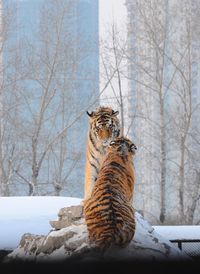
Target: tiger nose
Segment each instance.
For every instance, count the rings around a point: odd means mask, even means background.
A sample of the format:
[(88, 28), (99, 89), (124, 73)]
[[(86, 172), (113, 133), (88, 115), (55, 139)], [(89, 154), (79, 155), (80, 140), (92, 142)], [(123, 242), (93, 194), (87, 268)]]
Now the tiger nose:
[(108, 138), (110, 134), (108, 130), (103, 130), (102, 129), (101, 134), (102, 139), (107, 139)]
[(106, 124), (105, 128), (106, 127), (107, 128), (111, 128), (109, 129), (113, 128), (113, 124)]

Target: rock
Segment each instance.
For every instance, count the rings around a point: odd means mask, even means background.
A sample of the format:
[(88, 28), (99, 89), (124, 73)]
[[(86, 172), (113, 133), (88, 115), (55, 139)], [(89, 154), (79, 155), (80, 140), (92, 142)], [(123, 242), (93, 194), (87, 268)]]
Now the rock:
[(38, 247), (42, 245), (45, 238), (45, 236), (43, 235), (36, 235), (28, 233), (27, 233), (22, 236), (19, 246), (23, 247), (25, 255), (27, 253), (37, 253)]
[(83, 217), (83, 206), (81, 205), (77, 205), (79, 206), (73, 206), (67, 207), (60, 209), (59, 213), (58, 214), (59, 218), (62, 220), (68, 219), (69, 221), (71, 218), (72, 222), (74, 219), (74, 221)]
[(66, 241), (72, 237), (75, 233), (75, 232), (70, 230), (66, 231), (66, 229), (62, 229), (64, 230), (60, 231), (61, 233), (52, 232), (46, 237), (44, 239), (41, 245), (38, 246), (37, 252), (38, 254), (42, 252), (43, 253), (47, 254), (51, 254), (55, 249), (59, 249), (63, 244)]
[(58, 221), (51, 221), (49, 222), (52, 227), (57, 230), (59, 230), (68, 226), (70, 226), (70, 225), (78, 220), (80, 220), (83, 216), (83, 206), (81, 205), (77, 205), (79, 206), (71, 206), (66, 208), (62, 208), (58, 213), (59, 219)]
[(49, 221), (50, 224), (54, 229), (59, 230), (66, 227), (70, 225), (70, 224), (68, 220), (62, 220), (60, 221)]
[(174, 259), (189, 259), (188, 256), (177, 248), (170, 242), (155, 232), (152, 226), (144, 220), (142, 216), (136, 212), (135, 216), (136, 220), (136, 232), (132, 240), (129, 245), (123, 248), (113, 247), (103, 253), (98, 251), (94, 246), (89, 244), (87, 228), (84, 222), (82, 206), (71, 206), (60, 210), (58, 215), (60, 224), (55, 226), (55, 230), (49, 232), (48, 235), (40, 235), (24, 234), (17, 249), (8, 255), (9, 260), (19, 259), (26, 260), (42, 261), (45, 260), (67, 260), (72, 259), (80, 262), (97, 261), (137, 261), (145, 260), (152, 261)]

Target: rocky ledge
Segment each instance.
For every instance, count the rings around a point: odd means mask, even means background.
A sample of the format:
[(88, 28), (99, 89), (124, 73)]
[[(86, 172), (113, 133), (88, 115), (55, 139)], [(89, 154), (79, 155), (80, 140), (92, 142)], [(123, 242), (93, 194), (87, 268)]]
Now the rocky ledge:
[(103, 253), (97, 252), (95, 248), (89, 244), (87, 228), (84, 222), (82, 205), (72, 206), (61, 209), (58, 214), (58, 220), (50, 221), (52, 228), (47, 235), (35, 235), (28, 233), (24, 234), (22, 237), (18, 247), (13, 252), (9, 253), (6, 259), (7, 262), (11, 262), (16, 260), (40, 262), (76, 260), (78, 258), (78, 262), (109, 261), (140, 261), (145, 260), (149, 261), (184, 260), (189, 260), (188, 256), (177, 248), (170, 242), (155, 232), (151, 225), (138, 213), (135, 213), (136, 223), (136, 233), (129, 245), (124, 248), (111, 248)]

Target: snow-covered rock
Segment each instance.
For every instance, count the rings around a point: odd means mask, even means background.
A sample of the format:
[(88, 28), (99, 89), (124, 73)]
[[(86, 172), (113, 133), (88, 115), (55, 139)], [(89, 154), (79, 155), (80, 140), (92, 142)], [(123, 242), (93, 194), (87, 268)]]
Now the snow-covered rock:
[(83, 208), (80, 204), (80, 206), (74, 206), (66, 207), (61, 209), (58, 214), (59, 220), (57, 221), (50, 221), (50, 225), (57, 230), (57, 229), (61, 229), (68, 226), (74, 222), (78, 220), (82, 217), (83, 213)]
[(145, 260), (149, 261), (172, 260), (189, 260), (188, 256), (173, 245), (172, 243), (155, 232), (154, 228), (146, 221), (143, 218), (139, 213), (135, 212), (136, 224), (136, 231), (133, 239), (128, 246), (121, 248), (113, 247), (102, 253), (98, 252), (94, 247), (89, 244), (87, 230), (82, 213), (82, 205), (63, 208), (58, 213), (59, 221), (50, 221), (51, 226), (55, 229), (50, 231), (47, 235), (35, 235), (27, 233), (22, 236), (19, 246), (14, 251), (8, 255), (8, 260), (11, 261), (15, 259), (32, 260), (40, 262), (43, 261), (65, 260), (78, 259), (79, 262), (98, 261), (140, 261)]
[(23, 234), (28, 232), (32, 234), (42, 235), (46, 235), (52, 228), (48, 220), (53, 220), (57, 218), (57, 215), (60, 209), (66, 207), (80, 204), (83, 199), (70, 197), (40, 196), (21, 196), (19, 197), (0, 197), (0, 250), (14, 250), (18, 246)]

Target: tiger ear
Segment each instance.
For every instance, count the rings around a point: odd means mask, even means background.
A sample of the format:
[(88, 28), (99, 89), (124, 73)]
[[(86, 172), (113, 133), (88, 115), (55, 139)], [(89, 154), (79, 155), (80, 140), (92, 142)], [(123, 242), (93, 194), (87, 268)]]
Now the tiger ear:
[(112, 116), (117, 116), (119, 113), (119, 111), (112, 111)]
[(94, 112), (89, 113), (87, 110), (86, 112), (89, 117), (93, 117), (94, 116)]
[(130, 150), (133, 152), (135, 152), (136, 149), (137, 151), (137, 148), (135, 144), (131, 144), (130, 146)]

